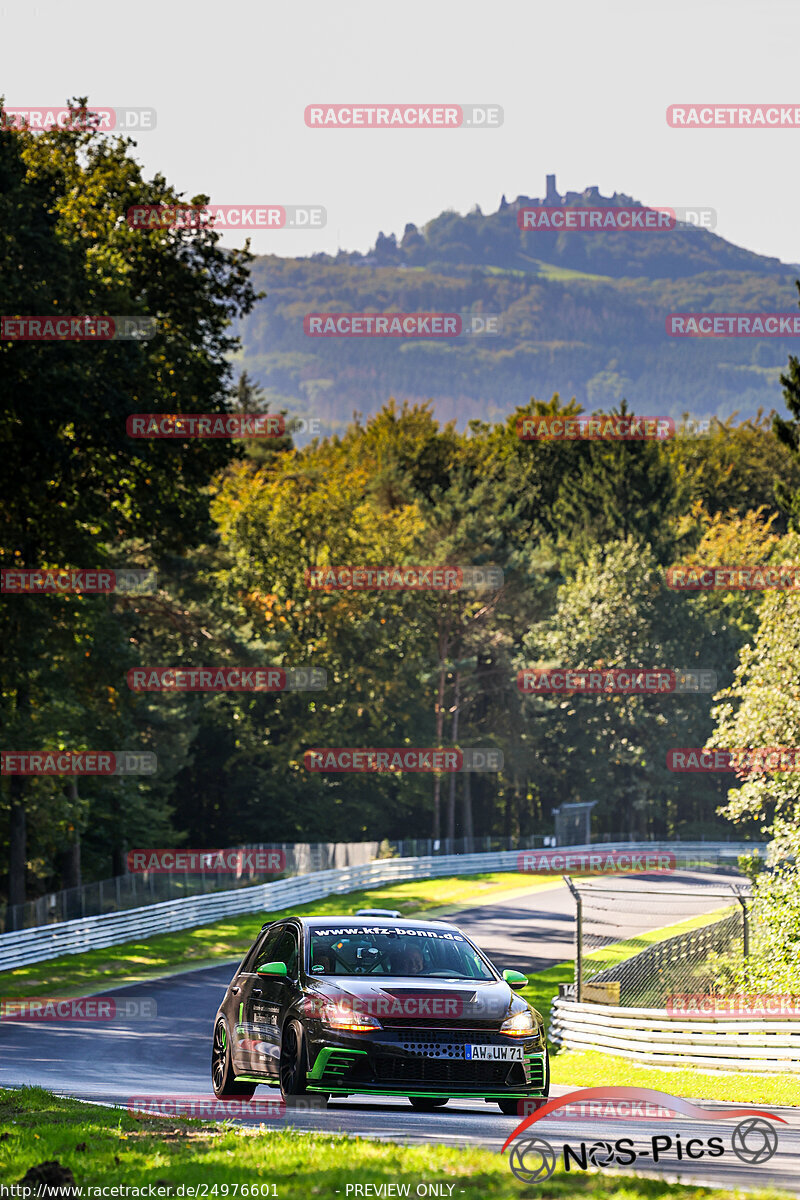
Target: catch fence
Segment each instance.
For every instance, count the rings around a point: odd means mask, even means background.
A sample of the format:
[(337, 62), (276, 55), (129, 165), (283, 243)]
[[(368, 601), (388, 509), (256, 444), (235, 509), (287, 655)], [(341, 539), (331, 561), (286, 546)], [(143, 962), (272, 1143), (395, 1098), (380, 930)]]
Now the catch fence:
[(741, 979), (749, 949), (752, 918), (748, 907), (749, 885), (742, 877), (721, 873), (705, 863), (682, 880), (679, 873), (662, 880), (621, 877), (612, 881), (569, 881), (576, 904), (575, 954), (575, 982), (561, 992), (578, 1000), (617, 1004), (623, 1007), (668, 1008), (679, 1002), (675, 997), (724, 995)]

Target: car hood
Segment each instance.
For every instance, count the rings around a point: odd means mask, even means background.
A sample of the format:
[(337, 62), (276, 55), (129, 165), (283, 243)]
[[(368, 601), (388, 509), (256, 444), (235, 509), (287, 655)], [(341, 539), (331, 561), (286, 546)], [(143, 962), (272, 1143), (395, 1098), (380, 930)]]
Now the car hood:
[(493, 982), (433, 979), (422, 977), (383, 977), (379, 980), (354, 975), (334, 982), (331, 978), (310, 980), (307, 992), (322, 1002), (367, 1013), (377, 1018), (384, 1024), (409, 1024), (427, 1020), (449, 1023), (497, 1023), (527, 1006), (504, 981)]

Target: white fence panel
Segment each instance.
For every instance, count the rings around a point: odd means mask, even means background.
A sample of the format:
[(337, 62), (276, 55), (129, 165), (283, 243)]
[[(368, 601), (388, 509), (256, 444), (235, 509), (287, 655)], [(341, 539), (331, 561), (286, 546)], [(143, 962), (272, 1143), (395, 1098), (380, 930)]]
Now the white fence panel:
[(770, 1073), (800, 1072), (800, 1023), (777, 1016), (765, 1016), (746, 1020), (731, 1018), (689, 1018), (684, 1014), (669, 1014), (665, 1010), (628, 1008), (611, 1005), (579, 1003), (569, 998), (560, 997), (553, 1001), (549, 1035), (555, 1045), (576, 1050), (598, 1050), (654, 1065), (676, 1066), (691, 1065), (715, 1068), (719, 1070)]

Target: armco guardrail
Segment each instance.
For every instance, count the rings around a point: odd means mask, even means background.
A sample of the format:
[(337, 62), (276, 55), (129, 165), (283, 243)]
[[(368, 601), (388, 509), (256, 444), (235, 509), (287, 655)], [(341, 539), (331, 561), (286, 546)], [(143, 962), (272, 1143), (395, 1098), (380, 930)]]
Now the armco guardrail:
[[(323, 871), (235, 890), (182, 898), (122, 912), (104, 914), (0, 935), (0, 972), (41, 961), (203, 925), (230, 915), (274, 911), (370, 886), (456, 874), (466, 875), (495, 870), (516, 870), (519, 850), (484, 853), (384, 859), (357, 866)], [(603, 843), (602, 849), (656, 851), (660, 849), (674, 851), (680, 860), (735, 864), (737, 855), (753, 847), (745, 843), (646, 843)], [(576, 847), (560, 847), (553, 853), (600, 849), (596, 844)], [(526, 877), (520, 874), (520, 885)]]
[(684, 1014), (670, 1014), (661, 1009), (620, 1007), (613, 1005), (582, 1003), (561, 996), (552, 1003), (549, 1037), (556, 1046), (578, 1050), (598, 1050), (652, 1065), (677, 1066), (691, 1065), (722, 1070), (779, 1073), (800, 1073), (800, 1021), (775, 1016), (761, 1016), (757, 1019), (727, 1018), (689, 1018)]

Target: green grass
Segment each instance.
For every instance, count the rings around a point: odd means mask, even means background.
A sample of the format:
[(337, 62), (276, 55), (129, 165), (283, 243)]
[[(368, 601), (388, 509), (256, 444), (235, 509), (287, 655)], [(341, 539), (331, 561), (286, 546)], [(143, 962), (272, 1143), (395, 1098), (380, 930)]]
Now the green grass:
[(521, 876), (518, 872), (496, 872), (464, 877), (451, 877), (412, 881), (336, 895), (293, 908), (231, 917), (203, 926), (46, 961), (0, 973), (0, 997), (73, 996), (170, 973), (242, 958), (264, 922), (286, 916), (312, 913), (335, 915), (352, 913), (361, 907), (389, 907), (407, 915), (443, 916), (455, 908), (523, 889), (553, 884), (552, 877)]
[(593, 282), (615, 282), (614, 277), (583, 272), (538, 260), (532, 259), (538, 268), (539, 275), (544, 278), (553, 281), (565, 282), (579, 280)]
[(618, 1057), (604, 1051), (565, 1050), (551, 1057), (551, 1079), (553, 1083), (575, 1087), (616, 1086), (637, 1086), (657, 1089), (676, 1095), (697, 1099), (777, 1105), (800, 1106), (800, 1076), (783, 1074), (769, 1075), (742, 1072), (734, 1074), (712, 1070), (705, 1071), (691, 1066), (671, 1069), (637, 1064), (635, 1060)]
[(565, 962), (550, 967), (542, 971), (533, 973), (528, 975), (529, 985), (519, 992), (544, 1017), (545, 1023), (549, 1025), (551, 1002), (558, 994), (560, 984), (566, 984), (574, 982), (574, 962)]
[[(695, 1187), (630, 1176), (581, 1173), (567, 1176), (558, 1172), (547, 1182), (528, 1190), (510, 1173), (507, 1155), (467, 1146), (408, 1146), (325, 1133), (301, 1134), (289, 1129), (244, 1128), (179, 1119), (142, 1118), (117, 1110), (57, 1098), (42, 1089), (0, 1090), (0, 1180), (17, 1184), (30, 1168), (47, 1160), (70, 1170), (77, 1185), (161, 1185), (168, 1196), (181, 1184), (228, 1185), (232, 1197), (234, 1185), (267, 1185), (282, 1200), (304, 1200), (315, 1197), (346, 1200), (348, 1184), (407, 1184), (413, 1197), (418, 1184), (453, 1184), (453, 1200), (519, 1200), (527, 1196), (553, 1200), (587, 1197), (599, 1200), (730, 1200), (734, 1194), (729, 1190)], [(779, 1200), (785, 1193), (768, 1190), (749, 1193), (751, 1200)]]

